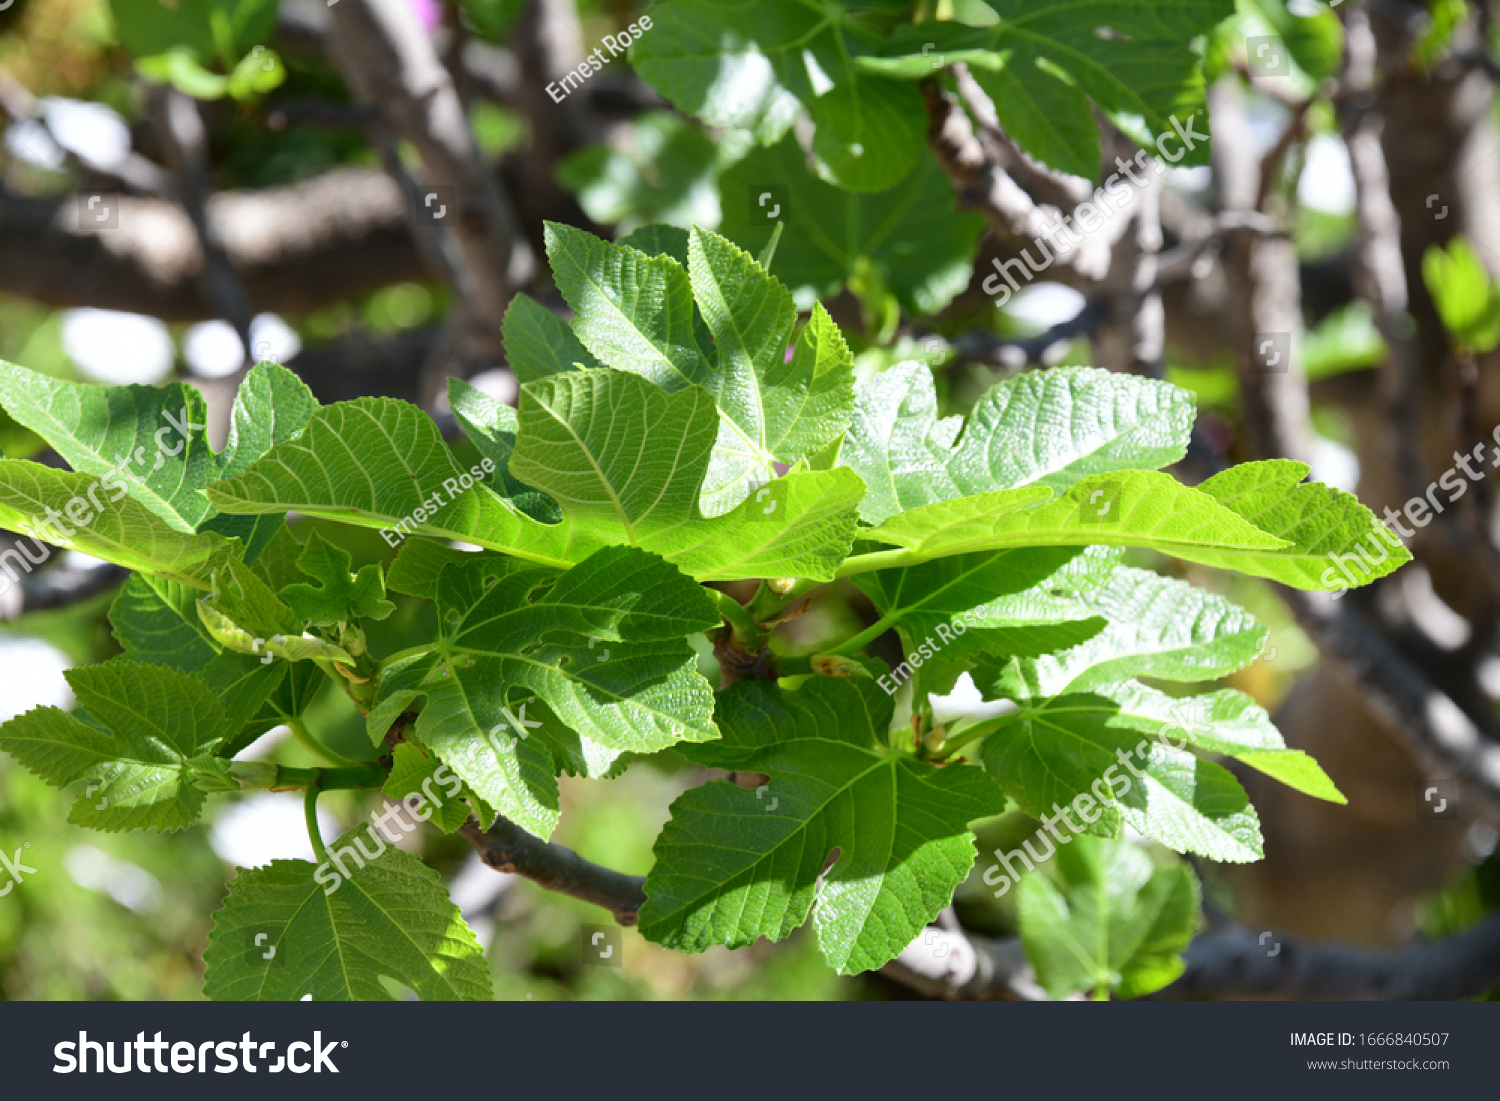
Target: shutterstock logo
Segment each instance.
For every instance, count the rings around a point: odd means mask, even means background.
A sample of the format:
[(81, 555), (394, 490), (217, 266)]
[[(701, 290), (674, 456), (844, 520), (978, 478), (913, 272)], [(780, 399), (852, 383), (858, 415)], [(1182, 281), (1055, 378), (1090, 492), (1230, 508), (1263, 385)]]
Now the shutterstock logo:
[(143, 1030), (132, 1040), (118, 1041), (121, 1058), (116, 1062), (116, 1041), (92, 1041), (85, 1030), (77, 1033), (77, 1039), (55, 1044), (53, 1074), (94, 1073), (128, 1074), (133, 1073), (232, 1074), (242, 1069), (247, 1072), (341, 1073), (331, 1057), (336, 1050), (349, 1048), (348, 1040), (323, 1042), (321, 1031), (314, 1031), (312, 1041), (295, 1041), (287, 1045), (283, 1054), (276, 1055), (277, 1041), (256, 1042), (249, 1030), (238, 1040), (194, 1042), (164, 1040), (159, 1030), (150, 1041)]

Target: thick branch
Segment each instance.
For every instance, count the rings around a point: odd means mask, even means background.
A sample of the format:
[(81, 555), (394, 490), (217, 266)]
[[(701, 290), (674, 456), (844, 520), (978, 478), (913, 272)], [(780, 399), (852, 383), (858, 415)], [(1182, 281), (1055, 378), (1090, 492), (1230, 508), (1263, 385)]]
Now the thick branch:
[[(1356, 190), (1358, 258), (1355, 287), (1370, 306), (1374, 325), (1388, 348), (1388, 358), (1380, 373), (1379, 389), (1385, 420), (1385, 441), (1394, 458), (1400, 491), (1409, 499), (1420, 497), (1431, 482), (1429, 466), (1423, 454), (1424, 366), (1422, 348), (1407, 316), (1411, 303), (1402, 247), (1402, 220), (1393, 202), (1390, 175), (1382, 142), (1384, 122), (1376, 103), (1377, 42), (1364, 9), (1353, 9), (1346, 15), (1346, 65), (1338, 101), (1340, 125), (1349, 154)], [(1482, 480), (1463, 509), (1440, 514), (1434, 529), (1452, 544), (1451, 553), (1475, 565), (1489, 604), (1480, 614), (1489, 619), (1500, 596), (1500, 552), (1488, 529), (1490, 486)], [(1478, 402), (1472, 394), (1459, 399), (1463, 429), (1454, 443), (1466, 451), (1480, 435)], [(1440, 370), (1448, 365), (1440, 354), (1434, 359)]]
[[(1153, 999), (1240, 998), (1403, 1000), (1447, 1000), (1478, 997), (1500, 986), (1500, 916), (1493, 916), (1468, 931), (1437, 942), (1417, 944), (1395, 954), (1277, 937), (1274, 941), (1248, 929), (1232, 928), (1207, 932), (1195, 938), (1184, 953), (1185, 972)], [(969, 999), (1043, 998), (1019, 938), (998, 940), (950, 929), (927, 928), (881, 973), (930, 997)]]
[(1185, 954), (1186, 972), (1157, 998), (1246, 997), (1297, 999), (1354, 999), (1391, 1001), (1464, 999), (1480, 996), (1500, 986), (1500, 916), (1493, 916), (1466, 932), (1437, 942), (1418, 944), (1393, 954), (1336, 945), (1279, 940), (1279, 950), (1261, 941), (1261, 934), (1238, 928), (1207, 933), (1195, 939)]
[(1265, 234), (1253, 229), (1233, 230), (1225, 253), (1231, 286), (1236, 288), (1243, 341), (1239, 357), (1241, 393), (1248, 441), (1254, 459), (1281, 457), (1307, 462), (1311, 459), (1310, 401), (1298, 342), (1301, 332), (1300, 293), (1295, 243), (1285, 234)]
[[(59, 609), (81, 602), (122, 584), (129, 577), (129, 571), (122, 567), (111, 564), (88, 567), (78, 567), (59, 564), (32, 574), (20, 573), (14, 584), (6, 583), (0, 591), (0, 622), (13, 620), (28, 614)], [(10, 574), (15, 573), (12, 556), (0, 578), (8, 582)], [(7, 539), (6, 546), (13, 545), (13, 541)]]
[(1356, 291), (1370, 305), (1373, 322), (1390, 352), (1380, 376), (1380, 392), (1386, 418), (1387, 442), (1397, 460), (1397, 472), (1405, 496), (1420, 496), (1429, 480), (1421, 452), (1423, 379), (1421, 352), (1406, 323), (1409, 298), (1401, 249), (1401, 221), (1391, 197), (1389, 172), (1381, 145), (1382, 117), (1374, 108), (1377, 48), (1365, 11), (1350, 11), (1346, 31), (1346, 61), (1338, 103), (1340, 128), (1349, 153), (1356, 190), (1357, 240)]
[[(1105, 317), (1091, 338), (1095, 364), (1115, 371), (1160, 377), (1164, 369), (1165, 318), (1162, 299), (1158, 286), (1158, 255), (1163, 241), (1159, 210), (1163, 181), (1160, 172), (1143, 170), (1144, 184), (1131, 180), (1132, 197), (1116, 217), (1126, 223), (1112, 246), (1110, 268), (1097, 293), (1107, 306)], [(1136, 155), (1136, 147), (1111, 125), (1105, 126), (1105, 158), (1120, 163)]]
[[(254, 191), (220, 192), (207, 199), (207, 217), (250, 297), (263, 310), (296, 314), (364, 294), (391, 283), (432, 278), (417, 255), (399, 188), (383, 174), (361, 169), (338, 169), (294, 186)], [(172, 321), (197, 321), (222, 315), (203, 285), (204, 256), (190, 219), (176, 202), (123, 195), (109, 197), (119, 205), (117, 226), (79, 224), (80, 195), (59, 200), (27, 198), (0, 192), (0, 254), (27, 258), (25, 263), (0, 264), (0, 291), (61, 308), (89, 307), (137, 312)]]
[(587, 861), (566, 847), (541, 840), (502, 817), (486, 832), (472, 818), (459, 830), (486, 864), (498, 871), (522, 876), (547, 889), (566, 894), (609, 910), (620, 925), (635, 925), (640, 907), (644, 904), (643, 877), (626, 875)]
[(1410, 752), (1438, 776), (1461, 778), (1495, 812), (1500, 813), (1500, 747), (1452, 698), (1438, 689), (1384, 637), (1357, 617), (1351, 608), (1324, 593), (1311, 593), (1282, 588), (1281, 592), (1303, 630), (1307, 633), (1327, 661), (1362, 688), (1366, 703)]
[[(1310, 406), (1298, 343), (1301, 329), (1299, 270), (1295, 245), (1286, 234), (1267, 233), (1248, 224), (1227, 233), (1223, 259), (1239, 335), (1239, 372), (1245, 424), (1251, 457), (1259, 459), (1278, 457), (1307, 461), (1311, 455)], [(1229, 211), (1253, 212), (1261, 186), (1261, 165), (1252, 154), (1247, 121), (1236, 90), (1226, 88), (1222, 82), (1212, 90), (1213, 168), (1222, 202)]]

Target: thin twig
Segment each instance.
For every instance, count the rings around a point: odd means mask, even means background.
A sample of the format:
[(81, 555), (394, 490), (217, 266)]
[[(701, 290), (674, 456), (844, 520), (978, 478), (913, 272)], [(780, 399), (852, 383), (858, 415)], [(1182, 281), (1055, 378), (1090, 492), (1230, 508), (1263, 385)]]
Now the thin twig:
[(248, 367), (252, 353), (250, 323), (255, 311), (241, 279), (207, 211), (211, 172), (207, 133), (196, 101), (174, 87), (160, 86), (152, 89), (152, 115), (155, 128), (174, 173), (176, 195), (194, 227), (205, 261), (202, 276), (208, 296), (242, 341), (244, 365)]
[(1019, 370), (1028, 366), (1052, 366), (1059, 362), (1077, 339), (1090, 335), (1106, 314), (1102, 302), (1091, 299), (1075, 316), (1031, 337), (1021, 338), (1004, 338), (983, 330), (966, 331), (953, 342), (957, 363), (981, 363), (1009, 370)]
[(412, 9), (402, 0), (343, 0), (331, 9), (330, 48), (359, 101), (377, 106), (392, 135), (411, 144), (422, 163), (426, 195), (409, 209), (416, 231), (451, 236), (460, 273), (456, 285), (461, 305), (454, 315), (452, 356), (428, 372), (433, 388), (442, 372), (468, 370), (498, 362), (504, 356), (499, 334), (504, 311), (515, 289), (531, 276), (534, 258), (518, 230), (510, 205), (482, 157), (454, 84)]
[[(1036, 203), (1007, 172), (988, 156), (975, 134), (968, 116), (936, 81), (922, 82), (929, 120), (929, 142), (945, 171), (953, 181), (959, 208), (979, 211), (1002, 239), (1024, 244), (1049, 240), (1061, 224), (1061, 212), (1057, 208)], [(1109, 269), (1110, 242), (1103, 230), (1122, 220), (1108, 218), (1099, 232), (1083, 235), (1077, 245), (1067, 241), (1055, 246), (1054, 265), (1093, 282), (1103, 278)]]
[(619, 924), (629, 926), (636, 924), (638, 911), (645, 901), (644, 877), (626, 875), (587, 861), (566, 847), (542, 840), (501, 816), (486, 832), (472, 817), (459, 831), (487, 865), (498, 871), (523, 876), (543, 887), (602, 907), (610, 911)]
[(1025, 153), (1001, 127), (994, 104), (975, 80), (965, 64), (957, 63), (950, 68), (961, 100), (973, 119), (979, 123), (982, 137), (991, 143), (991, 150), (998, 165), (1013, 178), (1035, 199), (1069, 212), (1092, 197), (1094, 189), (1090, 181), (1051, 168)]
[(1306, 116), (1317, 97), (1313, 96), (1299, 102), (1292, 110), (1292, 116), (1277, 142), (1261, 161), (1259, 182), (1254, 210), (1264, 211), (1285, 159), (1292, 146), (1305, 137), (1307, 131)]

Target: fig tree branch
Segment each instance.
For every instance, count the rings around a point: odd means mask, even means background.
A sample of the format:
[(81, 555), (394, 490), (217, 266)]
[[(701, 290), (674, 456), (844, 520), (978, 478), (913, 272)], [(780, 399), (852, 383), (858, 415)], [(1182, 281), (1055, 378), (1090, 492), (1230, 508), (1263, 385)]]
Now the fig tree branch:
[[(6, 584), (0, 592), (0, 622), (17, 619), (24, 615), (69, 607), (115, 588), (128, 579), (130, 572), (123, 567), (108, 563), (87, 567), (78, 567), (60, 562), (32, 573), (20, 573), (12, 584)], [(9, 575), (15, 572), (13, 562), (16, 556), (12, 555), (1, 567), (0, 580), (9, 581)], [(0, 550), (14, 547), (14, 539), (5, 539), (0, 545)]]
[(456, 287), (461, 303), (452, 350), (456, 363), (475, 367), (498, 361), (504, 355), (499, 336), (505, 308), (516, 288), (531, 278), (533, 259), (516, 226), (514, 214), (479, 152), (467, 115), (452, 80), (411, 7), (402, 0), (345, 0), (331, 9), (330, 49), (359, 101), (375, 105), (392, 134), (414, 147), (422, 165), (425, 203), (412, 209), (409, 215), (417, 231), (445, 235), (454, 244)]
[(1231, 928), (1204, 934), (1192, 941), (1185, 954), (1186, 971), (1178, 980), (1158, 994), (1157, 998), (1251, 997), (1297, 999), (1349, 999), (1390, 1001), (1447, 1000), (1479, 997), (1500, 986), (1500, 916), (1492, 916), (1465, 932), (1439, 941), (1416, 944), (1396, 952), (1278, 938), (1273, 940), (1246, 928)]
[[(1467, 931), (1438, 941), (1414, 944), (1398, 951), (1383, 951), (1334, 943), (1316, 943), (1233, 926), (1196, 936), (1184, 953), (1185, 971), (1175, 982), (1153, 995), (1151, 999), (1274, 998), (1293, 1000), (1446, 1000), (1479, 997), (1500, 986), (1500, 916), (1492, 916)], [(955, 999), (1031, 1000), (1044, 997), (1019, 938), (994, 939), (957, 929), (927, 928), (881, 974), (928, 996)]]
[(472, 817), (459, 831), (487, 865), (501, 872), (523, 876), (543, 887), (608, 909), (620, 925), (636, 925), (638, 911), (646, 899), (643, 891), (644, 877), (623, 874), (590, 862), (564, 846), (542, 840), (501, 816), (488, 830), (483, 830)]
[(206, 294), (224, 320), (228, 321), (240, 338), (246, 368), (252, 355), (250, 323), (255, 310), (215, 225), (207, 215), (211, 171), (207, 132), (196, 100), (174, 87), (160, 86), (151, 89), (151, 117), (174, 174), (173, 189), (193, 227), (204, 262), (199, 272)]
[[(429, 279), (439, 274), (423, 266), (406, 219), (406, 207), (397, 185), (379, 171), (341, 167), (296, 185), (252, 191), (220, 191), (206, 199), (206, 217), (253, 302), (262, 310), (296, 314), (357, 297), (391, 283)], [(84, 194), (57, 199), (24, 197), (0, 189), (0, 253), (28, 257), (27, 263), (0, 265), (0, 291), (60, 308), (90, 307), (143, 313), (169, 321), (198, 321), (222, 315), (203, 284), (204, 254), (190, 219), (175, 201), (121, 194), (109, 197), (119, 205), (117, 223), (100, 227), (81, 226), (77, 216)]]

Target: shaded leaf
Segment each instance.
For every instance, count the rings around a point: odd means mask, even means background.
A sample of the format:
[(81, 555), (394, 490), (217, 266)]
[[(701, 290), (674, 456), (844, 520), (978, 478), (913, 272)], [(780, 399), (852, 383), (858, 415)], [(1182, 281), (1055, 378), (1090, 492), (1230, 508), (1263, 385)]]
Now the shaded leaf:
[(827, 961), (845, 975), (879, 967), (898, 954), (949, 901), (975, 859), (969, 821), (1001, 812), (1005, 801), (989, 780), (970, 766), (941, 768), (880, 749), (892, 720), (892, 701), (870, 681), (815, 679), (792, 692), (765, 682), (740, 682), (719, 694), (716, 714), (723, 740), (681, 748), (691, 759), (711, 767), (767, 773), (770, 785), (754, 793), (717, 780), (683, 794), (672, 805), (672, 819), (659, 835), (640, 919), (642, 935), (672, 947), (698, 952), (713, 944), (741, 947), (761, 936), (780, 941), (806, 920), (814, 905), (819, 944)]
[(365, 861), (355, 843), (377, 848), (372, 827), (363, 822), (329, 845), (330, 856), (341, 853), (346, 875), (302, 861), (278, 860), (263, 868), (241, 869), (231, 882), (225, 903), (216, 915), (205, 956), (205, 996), (215, 1001), (296, 1001), (310, 994), (314, 1001), (395, 1001), (380, 979), (388, 975), (426, 1000), (489, 1001), (493, 996), (489, 967), (479, 944), (436, 874), (417, 857), (385, 845), (376, 860)]
[(1156, 868), (1148, 855), (1135, 844), (1080, 838), (1059, 854), (1054, 865), (1060, 885), (1040, 873), (1023, 876), (1018, 897), (1018, 917), (1026, 953), (1044, 987), (1054, 998), (1101, 989), (1129, 998), (1146, 994), (1165, 986), (1184, 971), (1181, 955), (1197, 926), (1200, 893), (1196, 879), (1185, 865)]

